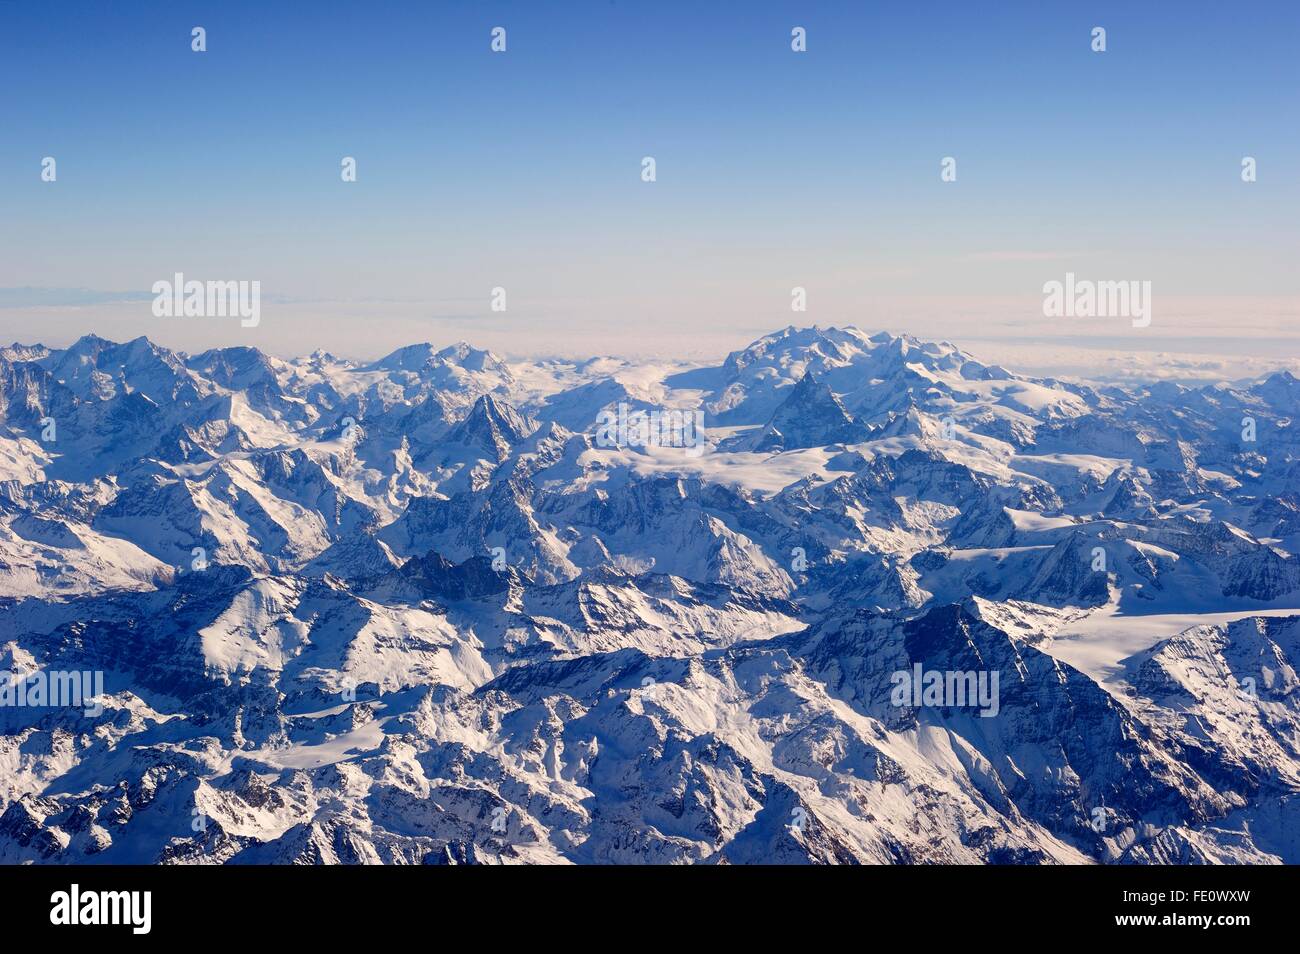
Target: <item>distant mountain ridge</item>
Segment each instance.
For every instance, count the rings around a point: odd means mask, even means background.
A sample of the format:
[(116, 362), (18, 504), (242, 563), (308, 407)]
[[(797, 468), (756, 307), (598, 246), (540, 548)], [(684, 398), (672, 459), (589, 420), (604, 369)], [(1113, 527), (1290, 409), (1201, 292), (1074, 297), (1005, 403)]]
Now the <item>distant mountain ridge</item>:
[[(121, 344), (90, 335), (63, 349), (17, 343), (0, 351), (0, 663), (12, 673), (103, 672), (104, 708), (0, 703), (0, 863), (1300, 863), (1300, 642), (1300, 379), (1291, 373), (1196, 388), (1160, 383), (1119, 387), (1023, 376), (945, 344), (851, 328), (788, 328), (765, 336), (707, 368), (604, 360), (513, 362), (467, 344), (415, 344), (368, 363), (317, 353), (288, 361), (241, 346), (185, 355), (141, 338)], [(597, 420), (619, 409), (700, 413), (706, 445), (691, 452), (633, 434), (597, 441)], [(897, 674), (934, 673), (942, 690), (997, 673), (998, 703), (982, 712), (962, 699), (897, 696)]]

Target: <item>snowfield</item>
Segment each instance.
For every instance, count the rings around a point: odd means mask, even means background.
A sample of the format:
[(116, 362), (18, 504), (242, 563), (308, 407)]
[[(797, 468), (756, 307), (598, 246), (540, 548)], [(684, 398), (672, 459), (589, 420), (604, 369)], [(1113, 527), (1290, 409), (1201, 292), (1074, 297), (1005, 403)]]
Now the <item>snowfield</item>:
[[(1300, 380), (1289, 372), (1202, 388), (1037, 379), (907, 335), (791, 326), (706, 366), (603, 358), (511, 362), (467, 344), (413, 344), (371, 363), (319, 353), (288, 361), (242, 347), (185, 355), (141, 339), (121, 344), (90, 336), (63, 350), (17, 344), (0, 350), (0, 863), (66, 864), (641, 863), (1300, 863)], [(601, 413), (622, 406), (633, 411), (689, 410), (704, 422), (698, 447), (602, 437)], [(103, 672), (102, 708), (25, 695), (34, 673)], [(933, 674), (932, 693), (899, 696), (899, 678)], [(961, 686), (996, 685), (996, 705), (980, 706)]]

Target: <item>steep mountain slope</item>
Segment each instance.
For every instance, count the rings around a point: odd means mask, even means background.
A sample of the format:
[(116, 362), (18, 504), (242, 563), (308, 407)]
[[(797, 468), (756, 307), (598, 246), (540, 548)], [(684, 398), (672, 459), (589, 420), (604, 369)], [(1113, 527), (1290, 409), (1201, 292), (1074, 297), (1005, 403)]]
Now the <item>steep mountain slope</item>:
[[(1290, 373), (1199, 388), (1162, 383), (1121, 388), (1034, 378), (983, 363), (949, 344), (853, 329), (785, 328), (705, 368), (594, 359), (515, 364), (469, 345), (412, 345), (368, 364), (319, 353), (288, 361), (243, 346), (184, 356), (141, 338), (122, 345), (89, 335), (64, 350), (16, 344), (0, 351), (0, 863), (1300, 863), (1300, 380)], [(664, 437), (663, 422), (699, 413), (706, 440), (689, 448)], [(598, 442), (597, 420), (612, 407), (636, 416), (638, 432)]]

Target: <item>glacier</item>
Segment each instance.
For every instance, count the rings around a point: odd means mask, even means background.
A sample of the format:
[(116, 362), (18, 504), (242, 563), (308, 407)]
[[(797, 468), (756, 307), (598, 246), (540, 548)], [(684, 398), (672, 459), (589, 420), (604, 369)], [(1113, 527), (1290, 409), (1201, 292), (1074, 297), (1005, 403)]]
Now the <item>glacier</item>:
[[(610, 358), (509, 360), (466, 344), (415, 344), (368, 363), (319, 352), (290, 360), (237, 346), (189, 356), (141, 338), (122, 344), (87, 335), (65, 349), (15, 343), (0, 354), (0, 680), (100, 672), (104, 691), (94, 706), (0, 703), (0, 862), (54, 864), (959, 864), (1300, 864), (1300, 380), (1288, 372), (1214, 385), (1094, 383), (1019, 375), (946, 343), (846, 328), (787, 327), (709, 365)], [(629, 410), (702, 419), (703, 449), (595, 439), (600, 421)], [(955, 674), (998, 687), (996, 706), (892, 691), (898, 672)]]

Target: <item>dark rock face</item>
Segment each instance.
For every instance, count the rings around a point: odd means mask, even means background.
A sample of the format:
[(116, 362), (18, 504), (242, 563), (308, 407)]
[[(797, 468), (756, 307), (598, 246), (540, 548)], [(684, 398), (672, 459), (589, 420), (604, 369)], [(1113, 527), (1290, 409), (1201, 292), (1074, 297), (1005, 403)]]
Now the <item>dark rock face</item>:
[(853, 419), (827, 385), (818, 383), (809, 371), (793, 388), (789, 396), (775, 411), (754, 448), (757, 453), (823, 446), (838, 443), (852, 443), (867, 439), (869, 428)]
[(509, 585), (510, 575), (492, 568), (492, 559), (487, 557), (475, 557), (456, 565), (431, 550), (425, 557), (411, 559), (397, 572), (405, 580), (431, 596), (445, 600), (460, 600), (477, 598), (506, 591)]

